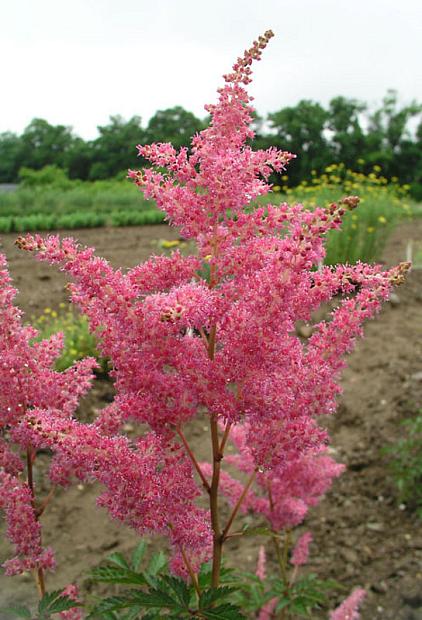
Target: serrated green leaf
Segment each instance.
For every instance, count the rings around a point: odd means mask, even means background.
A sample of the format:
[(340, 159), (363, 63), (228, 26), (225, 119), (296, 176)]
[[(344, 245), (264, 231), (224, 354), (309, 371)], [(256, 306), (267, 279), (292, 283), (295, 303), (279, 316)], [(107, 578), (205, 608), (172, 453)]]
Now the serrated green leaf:
[(50, 593), (46, 593), (40, 601), (38, 607), (38, 612), (41, 618), (46, 617), (52, 614), (57, 613), (81, 606), (81, 605), (65, 595), (62, 595), (62, 591), (58, 590)]
[(147, 592), (132, 592), (132, 599), (133, 603), (139, 604), (144, 607), (149, 608), (158, 608), (160, 609), (165, 608), (171, 610), (182, 610), (179, 601), (174, 598), (166, 591), (156, 589), (152, 589)]
[(123, 554), (119, 552), (116, 552), (107, 557), (108, 561), (113, 563), (122, 568), (124, 568), (129, 569), (129, 565)]
[(202, 592), (199, 601), (199, 610), (205, 609), (211, 606), (214, 602), (223, 600), (233, 593), (233, 588), (224, 586), (216, 588), (211, 588)]
[(165, 585), (172, 590), (175, 594), (178, 601), (184, 606), (188, 608), (191, 596), (191, 591), (185, 582), (181, 579), (174, 576), (166, 575), (159, 581), (159, 585)]
[[(128, 613), (121, 617), (121, 620), (136, 620), (141, 612), (142, 610), (141, 606), (137, 606), (135, 605)], [(145, 618), (145, 616), (142, 617)]]
[[(204, 589), (211, 586), (212, 582), (212, 566), (211, 561), (207, 563), (202, 565), (198, 577), (198, 582), (201, 589)], [(228, 568), (222, 566), (220, 574), (220, 583), (225, 584), (223, 583), (230, 584), (234, 583), (234, 576), (235, 572), (234, 569)], [(237, 578), (237, 572), (236, 575)]]
[(31, 613), (29, 609), (24, 606), (16, 605), (9, 607), (2, 607), (0, 608), (0, 612), (10, 613), (20, 618), (32, 619), (31, 618)]
[(100, 582), (111, 583), (145, 585), (146, 581), (145, 577), (140, 573), (135, 572), (129, 569), (122, 568), (117, 566), (106, 566), (104, 567), (97, 567), (92, 570), (91, 575), (94, 580)]
[(130, 608), (139, 607), (142, 609), (166, 609), (178, 611), (184, 611), (178, 601), (172, 597), (168, 592), (151, 589), (150, 591), (146, 592), (135, 590), (130, 590), (123, 595), (110, 597), (104, 600), (95, 607), (91, 613), (91, 617), (97, 617), (98, 614), (113, 611), (117, 611)]
[(103, 612), (101, 616), (101, 620), (119, 620), (119, 616), (113, 612)]
[(167, 564), (167, 560), (165, 554), (161, 551), (156, 553), (152, 556), (148, 566), (147, 573), (151, 575), (155, 576), (165, 568)]
[(245, 616), (241, 613), (241, 609), (229, 603), (210, 609), (201, 611), (202, 617), (208, 620), (245, 620)]
[(90, 613), (87, 619), (88, 620), (92, 618), (98, 618), (99, 614), (103, 614), (121, 610), (133, 606), (132, 602), (125, 596), (113, 596), (103, 600), (97, 605), (94, 608)]
[(105, 611), (101, 612), (101, 616), (98, 616), (94, 614), (94, 609), (86, 618), (85, 620), (91, 620), (94, 618), (101, 618), (101, 620), (119, 620), (119, 616), (113, 612), (109, 611)]
[(140, 567), (142, 561), (144, 557), (147, 546), (146, 540), (142, 540), (137, 546), (133, 552), (131, 560), (132, 567), (134, 571), (138, 571)]
[(279, 611), (286, 608), (290, 603), (290, 600), (286, 597), (279, 600), (276, 607), (276, 611)]

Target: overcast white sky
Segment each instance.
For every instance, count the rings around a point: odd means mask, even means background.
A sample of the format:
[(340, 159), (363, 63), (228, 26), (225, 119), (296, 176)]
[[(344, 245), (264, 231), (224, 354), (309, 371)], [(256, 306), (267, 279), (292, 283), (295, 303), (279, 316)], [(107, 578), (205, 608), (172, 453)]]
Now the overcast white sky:
[(262, 62), (254, 67), (254, 83), (250, 86), (258, 113), (265, 114), (305, 98), (327, 103), (331, 97), (341, 94), (374, 103), (379, 102), (389, 87), (397, 89), (403, 102), (422, 97), (422, 0), (414, 0), (49, 0), (0, 0), (0, 131), (11, 130), (20, 133), (33, 117), (46, 118), (50, 123), (72, 125), (76, 133), (87, 139), (95, 138), (97, 124), (106, 124), (110, 115), (119, 114), (127, 118), (138, 113), (145, 123), (159, 109), (180, 105), (202, 117), (204, 104), (215, 101), (215, 90), (222, 84), (221, 75), (229, 70), (236, 57), (263, 31), (271, 27), (276, 35), (265, 52)]

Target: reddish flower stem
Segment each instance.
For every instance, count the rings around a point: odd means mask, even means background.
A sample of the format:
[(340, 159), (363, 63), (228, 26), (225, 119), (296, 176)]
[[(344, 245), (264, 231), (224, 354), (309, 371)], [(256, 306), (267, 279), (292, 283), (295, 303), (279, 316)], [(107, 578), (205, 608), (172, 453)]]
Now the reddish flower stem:
[(257, 469), (255, 469), (248, 480), (243, 490), (241, 495), (235, 505), (227, 523), (223, 531), (222, 536), (223, 542), (225, 541), (228, 535), (229, 531), (236, 516), (255, 478), (256, 477)]
[(182, 441), (187, 453), (189, 456), (198, 474), (201, 479), (203, 485), (207, 492), (210, 493), (211, 488), (201, 469), (199, 464), (182, 431), (178, 426), (176, 431)]
[(201, 596), (201, 592), (198, 580), (196, 575), (183, 548), (181, 548), (181, 553), (185, 564), (191, 578), (192, 582), (193, 585), (198, 596), (199, 597)]
[(219, 450), (221, 455), (225, 454), (224, 453), (225, 446), (228, 439), (232, 424), (231, 423), (227, 423), (222, 439)]
[[(38, 516), (36, 508), (36, 501), (34, 488), (33, 475), (33, 463), (35, 459), (35, 455), (32, 447), (28, 447), (26, 452), (27, 472), (27, 483), (30, 489), (32, 497), (32, 503), (36, 519), (38, 520)], [(40, 599), (44, 598), (45, 592), (45, 584), (44, 573), (43, 569), (40, 567), (34, 570), (33, 573)]]
[(37, 518), (40, 518), (44, 512), (51, 500), (55, 492), (56, 488), (55, 485), (54, 487), (53, 485), (48, 494), (38, 506), (36, 512), (36, 513)]
[(222, 555), (222, 549), (223, 541), (220, 526), (218, 499), (218, 491), (220, 476), (221, 462), (222, 456), (220, 452), (219, 446), (218, 427), (216, 419), (212, 417), (211, 422), (211, 436), (213, 452), (213, 472), (210, 493), (210, 501), (211, 523), (213, 531), (213, 553), (212, 576), (212, 587), (218, 587), (220, 575)]

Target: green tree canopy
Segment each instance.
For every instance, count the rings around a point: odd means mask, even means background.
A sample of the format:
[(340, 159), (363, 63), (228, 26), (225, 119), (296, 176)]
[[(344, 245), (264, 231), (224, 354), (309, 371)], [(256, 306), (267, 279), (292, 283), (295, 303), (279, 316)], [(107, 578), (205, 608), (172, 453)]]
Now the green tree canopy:
[(318, 103), (302, 99), (296, 106), (283, 108), (277, 112), (268, 115), (272, 129), (275, 133), (273, 142), (278, 146), (294, 153), (300, 153), (300, 157), (291, 164), (289, 175), (293, 185), (310, 175), (312, 169), (320, 171), (330, 163), (330, 153), (327, 139), (324, 132), (329, 116), (328, 112)]
[(30, 168), (39, 169), (47, 165), (54, 164), (60, 167), (65, 167), (66, 154), (72, 146), (76, 138), (73, 134), (72, 128), (61, 125), (51, 125), (45, 119), (35, 118), (31, 122), (25, 129), (21, 137), (21, 141), (23, 150), (20, 165)]
[(92, 164), (89, 176), (90, 180), (109, 178), (114, 176), (123, 169), (131, 168), (139, 166), (139, 161), (137, 157), (136, 145), (145, 141), (145, 133), (141, 123), (141, 117), (135, 116), (126, 121), (120, 115), (110, 116), (110, 122), (106, 125), (102, 126), (98, 126), (99, 137), (92, 142)]
[(171, 142), (177, 148), (184, 146), (189, 146), (192, 136), (197, 132), (204, 128), (204, 123), (192, 113), (187, 111), (182, 106), (177, 106), (164, 110), (160, 110), (150, 119), (146, 131), (146, 142)]

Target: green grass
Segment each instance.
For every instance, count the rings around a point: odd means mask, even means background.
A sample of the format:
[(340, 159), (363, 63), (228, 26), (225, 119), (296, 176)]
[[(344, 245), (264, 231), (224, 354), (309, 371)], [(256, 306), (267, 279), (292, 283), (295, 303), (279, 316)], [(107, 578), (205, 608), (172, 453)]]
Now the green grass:
[(69, 367), (76, 361), (89, 356), (96, 358), (103, 372), (107, 372), (107, 361), (100, 354), (97, 349), (97, 339), (89, 330), (88, 322), (85, 316), (76, 313), (71, 310), (66, 310), (65, 304), (61, 304), (58, 312), (48, 307), (44, 309), (43, 314), (37, 318), (32, 317), (32, 324), (39, 332), (37, 340), (45, 339), (59, 332), (63, 333), (64, 337), (64, 345), (62, 353), (55, 365), (56, 370), (62, 371)]
[(416, 416), (405, 421), (402, 424), (403, 431), (402, 436), (397, 442), (385, 448), (383, 452), (388, 455), (390, 459), (388, 464), (396, 485), (398, 492), (398, 500), (407, 504), (410, 508), (415, 509), (419, 517), (422, 519), (422, 409)]

